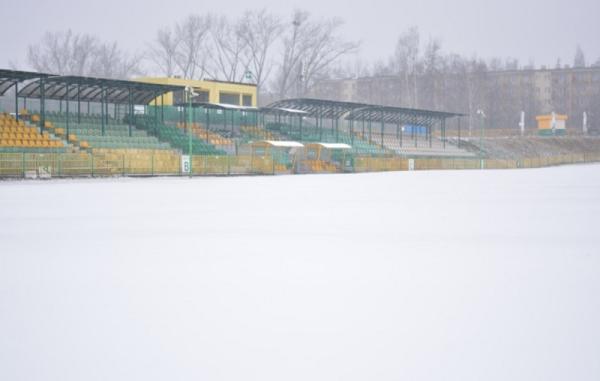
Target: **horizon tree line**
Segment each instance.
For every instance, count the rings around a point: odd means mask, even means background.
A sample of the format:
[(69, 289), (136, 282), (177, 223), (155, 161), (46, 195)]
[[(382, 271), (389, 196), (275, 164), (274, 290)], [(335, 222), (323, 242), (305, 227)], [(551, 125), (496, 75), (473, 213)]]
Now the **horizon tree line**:
[[(534, 61), (523, 64), (512, 58), (493, 58), (488, 60), (444, 52), (440, 39), (432, 38), (424, 41), (417, 27), (410, 27), (400, 34), (388, 58), (369, 61), (358, 57), (360, 43), (345, 39), (342, 33), (343, 20), (336, 18), (317, 18), (303, 10), (294, 10), (288, 19), (263, 10), (248, 10), (236, 18), (215, 14), (190, 14), (174, 24), (159, 28), (141, 51), (131, 53), (121, 48), (117, 42), (107, 42), (94, 35), (69, 31), (47, 31), (39, 41), (28, 46), (27, 61), (34, 70), (65, 75), (78, 75), (125, 79), (146, 75), (256, 83), (262, 100), (318, 94), (322, 84), (328, 80), (351, 78), (393, 78), (393, 83), (384, 83), (363, 92), (359, 100), (406, 107), (440, 109), (469, 112), (469, 127), (477, 108), (486, 108), (494, 119), (493, 125), (512, 124), (522, 109), (531, 117), (541, 106), (535, 103), (533, 86), (511, 86), (491, 73), (508, 70), (515, 71), (536, 69)], [(581, 47), (577, 46), (571, 67), (587, 67), (586, 57)], [(570, 67), (557, 58), (555, 68)], [(599, 60), (590, 66), (600, 66)], [(328, 94), (333, 99), (340, 94)]]

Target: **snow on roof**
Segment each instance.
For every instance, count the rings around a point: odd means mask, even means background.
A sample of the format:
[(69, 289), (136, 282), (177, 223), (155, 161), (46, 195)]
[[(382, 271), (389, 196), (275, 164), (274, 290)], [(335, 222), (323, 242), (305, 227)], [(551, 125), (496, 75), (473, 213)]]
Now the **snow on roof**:
[(279, 107), (269, 108), (271, 107), (264, 107), (260, 109), (260, 110), (264, 112), (269, 112), (273, 113), (278, 112), (282, 112), (288, 114), (305, 115), (310, 114), (306, 111), (296, 109)]
[(283, 111), (287, 113), (296, 114), (308, 114), (308, 112), (301, 110), (294, 109), (288, 108), (281, 108), (281, 107), (276, 109)]
[(352, 149), (352, 147), (350, 145), (342, 143), (315, 143), (327, 149)]
[(300, 148), (304, 147), (304, 145), (298, 142), (290, 141), (275, 141), (265, 140), (263, 142), (275, 147), (290, 148)]
[(259, 110), (255, 107), (249, 106), (243, 106), (227, 104), (219, 103), (215, 103), (214, 105), (224, 109), (241, 110), (241, 111), (250, 110)]

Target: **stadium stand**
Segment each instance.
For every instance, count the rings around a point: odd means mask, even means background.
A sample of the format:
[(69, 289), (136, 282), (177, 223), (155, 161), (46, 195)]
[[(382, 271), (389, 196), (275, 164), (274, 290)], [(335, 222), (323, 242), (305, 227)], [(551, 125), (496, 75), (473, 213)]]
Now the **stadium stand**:
[(242, 125), (240, 128), (241, 138), (242, 136), (242, 141), (247, 142), (255, 140), (277, 140), (276, 135), (272, 132), (264, 128), (259, 126), (249, 125)]
[[(168, 142), (172, 147), (186, 153), (188, 152), (189, 136), (185, 131), (175, 126), (171, 126), (156, 120), (157, 119), (147, 116), (136, 116), (134, 123), (140, 129), (145, 131), (149, 134), (157, 136), (160, 140)], [(208, 143), (194, 135), (192, 135), (192, 152), (196, 155), (226, 155), (227, 153), (221, 149), (217, 149), (214, 145)]]
[[(230, 154), (235, 154), (235, 142), (231, 139), (223, 136), (215, 132), (210, 131), (203, 126), (202, 124), (198, 123), (192, 123), (192, 131), (196, 137)], [(186, 124), (180, 122), (175, 125), (181, 130), (185, 133)]]
[[(133, 127), (129, 137), (129, 126), (113, 118), (106, 118), (103, 135), (102, 130), (102, 123), (100, 115), (89, 115), (81, 116), (81, 122), (76, 124), (77, 118), (76, 113), (69, 116), (69, 135), (66, 139), (71, 143), (79, 145), (82, 148), (88, 148), (92, 149), (101, 148), (126, 149), (171, 150), (172, 148), (169, 144), (160, 142), (156, 137), (150, 136), (144, 131), (141, 131)], [(46, 115), (46, 119), (50, 121), (49, 129), (59, 130), (56, 133), (65, 133), (67, 130), (67, 116), (65, 113), (49, 112)]]
[(454, 141), (448, 140), (445, 146), (439, 137), (432, 137), (431, 142), (423, 137), (421, 140), (408, 137), (397, 137), (394, 135), (384, 135), (383, 143), (386, 148), (392, 150), (396, 155), (411, 156), (448, 156), (463, 157), (474, 156), (474, 154), (464, 149), (458, 148)]
[(19, 152), (38, 153), (58, 153), (67, 152), (67, 148), (64, 142), (48, 132), (44, 132), (40, 133), (39, 128), (31, 125), (23, 120), (17, 120), (12, 116), (5, 113), (0, 113), (0, 152), (11, 153)]

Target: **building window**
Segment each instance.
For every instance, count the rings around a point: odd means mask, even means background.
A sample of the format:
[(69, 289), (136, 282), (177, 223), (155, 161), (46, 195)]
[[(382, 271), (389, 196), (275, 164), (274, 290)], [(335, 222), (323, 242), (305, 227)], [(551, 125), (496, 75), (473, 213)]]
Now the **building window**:
[(242, 100), (242, 105), (245, 106), (252, 106), (252, 95), (243, 95)]
[(198, 95), (193, 98), (193, 102), (196, 103), (208, 103), (209, 101), (209, 92), (196, 89), (195, 90), (195, 91)]
[[(204, 90), (194, 89), (194, 90), (198, 95), (192, 98), (192, 103), (205, 103), (209, 102), (209, 92)], [(186, 98), (185, 92), (183, 91), (177, 91), (173, 93), (173, 101), (175, 105), (180, 104), (187, 103), (188, 101)]]
[(219, 102), (220, 103), (222, 104), (237, 105), (239, 106), (239, 94), (224, 93), (220, 93)]

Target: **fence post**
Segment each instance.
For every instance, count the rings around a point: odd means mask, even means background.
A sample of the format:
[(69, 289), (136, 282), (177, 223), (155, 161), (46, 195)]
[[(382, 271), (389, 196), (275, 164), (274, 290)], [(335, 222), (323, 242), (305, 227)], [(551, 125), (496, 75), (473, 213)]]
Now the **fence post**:
[(230, 156), (228, 155), (226, 156), (227, 160), (227, 174), (228, 176), (231, 175), (231, 171)]
[(154, 176), (154, 157), (155, 153), (153, 152), (152, 151), (151, 160), (151, 175)]
[(125, 153), (123, 153), (122, 156), (122, 175), (125, 176), (126, 176), (125, 161)]
[(25, 178), (25, 154), (23, 151), (22, 156), (22, 162), (21, 160), (22, 167), (21, 169), (22, 177)]
[(272, 163), (272, 175), (275, 175), (275, 165), (274, 154), (272, 150), (271, 149)]
[(91, 177), (94, 177), (94, 156), (93, 152), (90, 156), (91, 164)]

